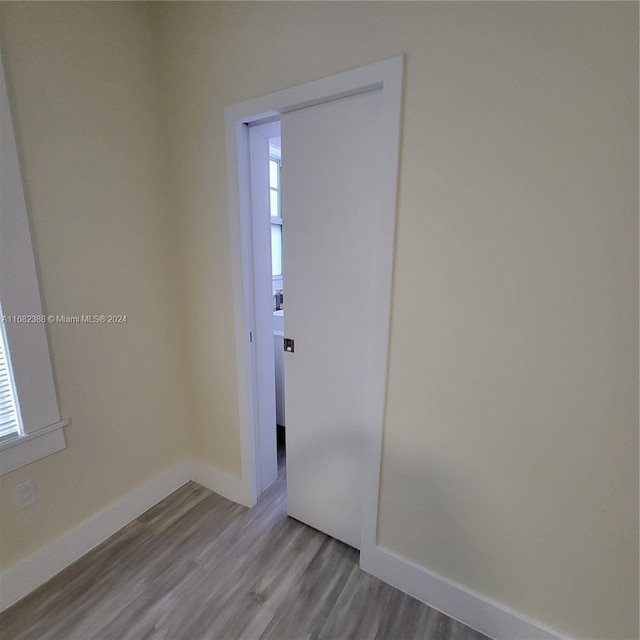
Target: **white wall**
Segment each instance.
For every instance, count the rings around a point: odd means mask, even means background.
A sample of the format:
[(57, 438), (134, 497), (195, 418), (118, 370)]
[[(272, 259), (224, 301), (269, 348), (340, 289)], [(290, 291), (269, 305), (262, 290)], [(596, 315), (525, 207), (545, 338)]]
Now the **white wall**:
[(178, 199), (183, 230), (188, 356), (192, 374), (189, 403), (191, 435), (199, 457), (234, 474), (240, 471), (233, 318), (222, 109), (238, 101), (406, 52), (406, 78), (389, 379), (379, 524), (381, 545), (560, 631), (581, 638), (632, 638), (638, 636), (638, 92), (637, 5), (624, 3), (288, 3), (163, 3), (166, 92)]
[[(62, 416), (72, 419), (66, 431), (68, 448), (1, 477), (0, 561), (4, 570), (188, 455), (181, 365), (179, 357), (179, 292), (175, 235), (179, 220), (167, 202), (166, 151), (159, 89), (153, 6), (145, 3), (3, 3), (0, 10), (2, 51), (14, 120), (46, 312), (53, 315), (127, 314), (127, 325), (50, 325), (49, 332)], [(34, 478), (39, 502), (23, 511), (16, 511), (11, 494), (12, 486), (28, 478)]]

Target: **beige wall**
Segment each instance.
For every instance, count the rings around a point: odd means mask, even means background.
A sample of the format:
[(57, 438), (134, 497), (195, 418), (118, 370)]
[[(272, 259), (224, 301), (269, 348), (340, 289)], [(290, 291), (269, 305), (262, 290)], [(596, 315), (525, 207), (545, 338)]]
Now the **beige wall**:
[(582, 638), (633, 638), (638, 636), (638, 310), (637, 5), (620, 3), (392, 3), (278, 3), (178, 4), (163, 6), (166, 90), (179, 211), (183, 231), (190, 368), (190, 423), (196, 453), (210, 464), (239, 474), (240, 464), (223, 125), (223, 106), (404, 52), (407, 58), (390, 365), (380, 517), (380, 543), (416, 562), (561, 631)]
[[(177, 337), (179, 333), (175, 234), (179, 222), (168, 205), (166, 173), (166, 143), (162, 129), (153, 7), (146, 4), (1, 4), (3, 54), (14, 115), (47, 313), (64, 315), (113, 313), (128, 314), (127, 325), (50, 325), (50, 336), (62, 414), (73, 422), (66, 430), (68, 449), (1, 477), (1, 562), (5, 569), (148, 479), (187, 457), (184, 404)], [(26, 478), (34, 478), (40, 500), (27, 510), (16, 511), (11, 494), (11, 487)]]
[[(240, 463), (223, 119), (225, 105), (401, 53), (407, 56), (389, 381), (380, 514), (380, 543), (410, 559), (576, 638), (638, 637), (638, 96), (637, 5), (632, 3), (392, 3), (2, 4), (2, 38), (48, 312), (53, 313), (128, 313), (126, 327), (50, 327), (62, 412), (72, 418), (68, 449), (2, 478), (2, 563), (6, 567), (188, 453), (183, 426), (188, 423), (192, 454), (217, 468), (239, 475)], [(10, 487), (27, 476), (35, 479), (41, 499), (32, 508), (16, 513), (10, 499)]]

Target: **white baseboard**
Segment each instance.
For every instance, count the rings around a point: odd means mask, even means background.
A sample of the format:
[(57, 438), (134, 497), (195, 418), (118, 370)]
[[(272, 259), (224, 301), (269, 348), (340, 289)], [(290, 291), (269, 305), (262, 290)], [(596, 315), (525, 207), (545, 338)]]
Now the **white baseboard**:
[(198, 461), (189, 460), (179, 464), (158, 475), (90, 517), (52, 542), (0, 574), (0, 611), (4, 610), (44, 583), (147, 510), (190, 480), (194, 481), (211, 490), (233, 501), (247, 505), (241, 480)]
[[(198, 461), (191, 460), (179, 464), (158, 475), (103, 509), (41, 549), (2, 573), (0, 577), (0, 611), (6, 609), (51, 578), (191, 479), (224, 497), (241, 504), (247, 504), (241, 480)], [(453, 618), (497, 640), (568, 640), (568, 638), (527, 617), (426, 569), (379, 546), (364, 545), (361, 553), (360, 562), (362, 569)]]
[(0, 579), (0, 610), (4, 610), (41, 585), (151, 507), (156, 504), (192, 478), (191, 461), (185, 461), (158, 475), (93, 515), (86, 520), (14, 566), (2, 572)]
[(451, 617), (496, 640), (569, 640), (567, 637), (501, 604), (497, 603), (474, 591), (451, 581), (380, 546), (369, 546), (361, 550), (360, 566), (365, 571)]
[(217, 469), (202, 462), (193, 460), (192, 463), (192, 479), (199, 484), (232, 501), (248, 506), (241, 479), (237, 477), (229, 475)]

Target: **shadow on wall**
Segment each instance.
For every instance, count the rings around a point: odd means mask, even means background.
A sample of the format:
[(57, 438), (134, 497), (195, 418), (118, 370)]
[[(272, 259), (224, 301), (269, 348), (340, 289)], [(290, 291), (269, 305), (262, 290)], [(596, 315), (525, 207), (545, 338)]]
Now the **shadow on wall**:
[[(453, 581), (468, 585), (468, 578), (463, 580), (443, 571), (443, 567), (461, 568), (457, 575), (468, 575), (470, 566), (481, 564), (478, 570), (478, 581), (473, 588), (482, 593), (482, 569), (489, 564), (496, 571), (491, 583), (506, 588), (523, 580), (522, 576), (506, 563), (504, 557), (495, 553), (487, 557), (496, 546), (491, 544), (492, 530), (498, 525), (491, 509), (497, 496), (489, 496), (468, 470), (460, 472), (455, 467), (434, 455), (430, 457), (430, 463), (425, 466), (424, 459), (429, 457), (424, 451), (410, 454), (399, 450), (389, 451), (388, 446), (385, 450), (383, 467), (392, 465), (396, 469), (393, 480), (386, 488), (393, 495), (411, 495), (414, 499), (414, 520), (395, 518), (386, 512), (384, 521), (379, 517), (378, 530), (379, 544)], [(352, 467), (354, 460), (359, 460), (366, 449), (362, 436), (364, 429), (359, 425), (344, 426), (332, 442), (316, 443), (309, 447), (299, 448), (288, 441), (288, 465), (295, 465), (294, 472), (289, 474), (289, 483), (296, 482), (295, 469), (304, 469), (305, 487), (310, 501), (327, 499), (326, 488), (320, 483), (306, 483), (306, 479), (327, 477), (329, 473), (338, 485), (352, 480), (345, 468)], [(433, 557), (418, 556), (410, 550), (425, 548), (435, 550)], [(381, 523), (388, 523), (391, 518), (394, 522), (392, 537)], [(296, 486), (290, 484), (289, 492), (295, 492)], [(386, 504), (381, 494), (381, 508)], [(430, 522), (425, 529), (424, 521)]]
[[(473, 469), (459, 467), (454, 460), (438, 457), (437, 453), (421, 450), (408, 452), (391, 446), (385, 441), (382, 470), (393, 468), (393, 474), (387, 474), (380, 497), (378, 524), (378, 544), (435, 573), (448, 580), (477, 591), (490, 598), (493, 594), (487, 593), (483, 573), (488, 565), (493, 568), (492, 587), (496, 593), (509, 589), (523, 580), (523, 576), (505, 561), (505, 556), (494, 551), (496, 546), (492, 541), (496, 527), (503, 527), (504, 523), (497, 523), (498, 516), (493, 511), (496, 495), (488, 495)], [(406, 502), (401, 506), (384, 498), (388, 495), (402, 495), (413, 502), (412, 517), (407, 518)], [(478, 566), (475, 583), (468, 580), (474, 566)], [(513, 492), (506, 485), (504, 491)]]

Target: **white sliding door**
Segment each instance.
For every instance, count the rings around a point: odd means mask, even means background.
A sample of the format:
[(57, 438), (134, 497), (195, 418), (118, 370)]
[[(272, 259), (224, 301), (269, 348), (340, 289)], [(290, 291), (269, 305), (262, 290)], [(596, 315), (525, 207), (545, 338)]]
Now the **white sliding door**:
[(388, 138), (380, 134), (385, 113), (382, 89), (378, 89), (286, 113), (281, 118), (282, 150), (282, 195), (284, 226), (285, 336), (295, 341), (294, 353), (285, 353), (287, 436), (288, 514), (360, 549), (363, 486), (365, 482), (365, 451), (381, 427), (386, 361), (390, 276), (394, 223), (389, 194), (396, 191), (395, 160), (388, 160), (398, 149), (389, 149)]

